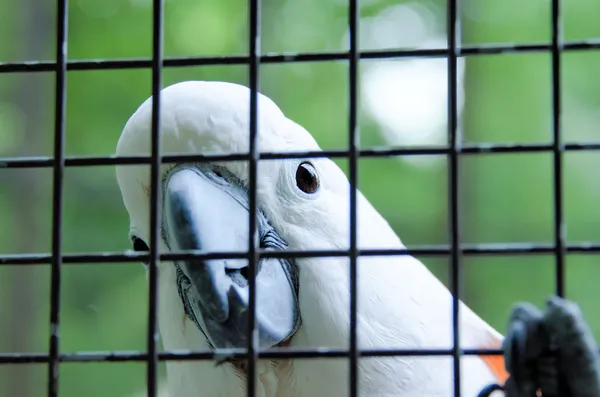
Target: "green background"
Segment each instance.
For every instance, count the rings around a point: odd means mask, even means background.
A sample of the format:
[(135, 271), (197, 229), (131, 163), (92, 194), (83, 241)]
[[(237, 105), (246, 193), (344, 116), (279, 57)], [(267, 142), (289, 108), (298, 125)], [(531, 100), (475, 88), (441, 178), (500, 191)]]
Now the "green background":
[[(467, 155), (460, 160), (462, 243), (518, 242), (553, 243), (553, 182), (551, 153)], [(463, 143), (550, 143), (552, 135), (551, 54), (540, 53), (476, 56), (467, 59), (464, 86), (466, 100), (461, 120)], [(144, 350), (148, 291), (142, 266), (137, 264), (65, 265), (62, 271), (61, 351)], [(436, 161), (413, 162), (399, 158), (360, 160), (360, 189), (392, 225), (408, 246), (448, 243), (446, 158), (440, 155)], [(104, 155), (113, 153), (118, 137), (129, 116), (151, 93), (151, 71), (143, 69), (68, 72), (67, 82), (66, 154), (71, 155)], [(324, 149), (343, 148), (347, 146), (348, 64), (339, 61), (267, 65), (261, 68), (261, 91), (272, 98), (287, 115), (310, 130)], [(64, 253), (128, 250), (128, 218), (116, 184), (113, 167), (67, 168), (64, 175)], [(151, 0), (71, 0), (69, 6), (68, 60), (151, 57)], [(528, 300), (540, 306), (555, 287), (553, 255), (524, 256), (480, 256), (463, 258), (464, 300), (497, 329), (503, 331), (510, 308), (517, 300)], [(168, 0), (165, 6), (165, 57), (244, 54), (247, 50), (247, 2), (228, 0)], [(0, 74), (0, 157), (52, 155), (54, 77), (52, 73)], [(341, 0), (263, 0), (262, 50), (266, 52), (339, 51), (346, 48), (348, 6)], [(52, 169), (0, 170), (0, 254), (49, 252), (51, 248)], [(1, 267), (0, 272), (0, 352), (45, 352), (49, 346), (49, 266)], [(550, 0), (464, 0), (461, 8), (463, 44), (548, 42), (550, 38)], [(562, 54), (562, 124), (564, 141), (599, 141), (600, 51), (569, 51)], [(55, 59), (55, 4), (51, 2), (0, 0), (0, 62)], [(600, 213), (599, 153), (569, 152), (564, 157), (564, 205), (568, 242), (599, 241)], [(113, 397), (143, 395), (145, 368), (142, 363), (73, 363), (60, 365), (60, 396)], [(600, 273), (595, 256), (576, 254), (567, 256), (567, 296), (579, 302), (596, 335), (600, 337), (600, 317), (596, 304)], [(43, 365), (0, 365), (0, 396), (42, 396), (46, 393), (47, 367)], [(564, 40), (581, 40), (600, 37), (600, 2), (593, 0), (569, 0), (563, 6)], [(247, 84), (247, 66), (165, 68), (163, 75), (164, 85), (185, 80), (222, 80)], [(364, 108), (361, 101), (360, 129), (363, 148), (385, 145), (381, 126)], [(404, 2), (385, 0), (361, 1), (361, 25)], [(440, 1), (420, 1), (430, 12), (433, 32), (445, 32), (445, 4)], [(449, 271), (447, 259), (426, 257), (421, 259), (445, 282)], [(410, 30), (385, 32), (383, 42), (410, 42)], [(383, 49), (364, 38), (361, 49)], [(432, 142), (413, 136), (412, 143), (422, 146)], [(363, 62), (362, 73), (376, 60)]]

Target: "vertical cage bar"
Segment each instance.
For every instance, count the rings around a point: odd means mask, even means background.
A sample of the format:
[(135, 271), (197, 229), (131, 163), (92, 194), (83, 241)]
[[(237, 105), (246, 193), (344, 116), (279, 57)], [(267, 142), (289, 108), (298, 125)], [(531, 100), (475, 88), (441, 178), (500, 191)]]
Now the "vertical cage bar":
[(55, 75), (55, 120), (54, 143), (53, 183), (52, 234), (52, 254), (50, 300), (50, 322), (51, 330), (50, 337), (48, 377), (48, 397), (57, 397), (59, 388), (60, 311), (62, 253), (62, 223), (63, 201), (63, 179), (65, 163), (64, 143), (65, 139), (66, 93), (66, 76), (68, 21), (68, 0), (57, 0), (56, 66)]
[(561, 4), (560, 0), (552, 0), (551, 26), (552, 36), (551, 58), (552, 60), (552, 114), (553, 120), (552, 125), (553, 131), (553, 174), (554, 216), (556, 291), (557, 295), (563, 297), (565, 290), (565, 269), (564, 262), (566, 233), (563, 215), (563, 201), (562, 160), (564, 148), (561, 135), (561, 81), (560, 83), (561, 72), (562, 32), (560, 14), (561, 10), (560, 8)]
[(458, 56), (457, 43), (457, 37), (460, 33), (459, 0), (447, 0), (447, 32), (448, 58), (447, 62), (448, 68), (447, 76), (448, 80), (448, 143), (450, 147), (449, 158), (450, 163), (448, 177), (449, 193), (448, 197), (449, 203), (449, 225), (451, 237), (451, 290), (453, 299), (452, 304), (452, 316), (453, 346), (452, 351), (454, 379), (454, 396), (460, 397), (461, 391), (460, 355), (459, 300), (461, 275), (460, 270), (460, 233), (458, 167), (458, 152), (460, 145), (460, 135), (458, 131), (457, 112), (457, 60)]
[(148, 273), (149, 283), (149, 298), (147, 340), (147, 397), (157, 397), (157, 380), (158, 358), (157, 346), (158, 338), (157, 314), (158, 292), (158, 274), (160, 224), (159, 223), (162, 218), (159, 204), (161, 153), (160, 118), (160, 92), (162, 84), (163, 29), (163, 0), (153, 0), (153, 35), (152, 58), (152, 103), (151, 126), (151, 156), (150, 179), (150, 224)]
[(359, 58), (359, 0), (349, 0), (349, 127), (349, 169), (350, 191), (349, 199), (350, 203), (349, 214), (350, 220), (349, 224), (350, 232), (349, 240), (350, 244), (350, 256), (349, 260), (350, 270), (350, 338), (349, 373), (350, 397), (358, 397), (358, 356), (357, 324), (358, 320), (358, 268), (357, 227), (357, 211), (358, 155), (359, 139), (357, 122), (358, 118), (358, 80)]
[(258, 116), (259, 67), (260, 59), (260, 0), (249, 0), (249, 82), (250, 90), (249, 107), (250, 111), (249, 136), (248, 183), (249, 187), (249, 244), (248, 248), (250, 277), (249, 278), (249, 307), (248, 340), (247, 397), (254, 397), (256, 393), (256, 369), (258, 337), (256, 326), (256, 285), (255, 281), (258, 258), (258, 252), (257, 248), (258, 242), (256, 219), (257, 205), (257, 172), (258, 152), (257, 148)]

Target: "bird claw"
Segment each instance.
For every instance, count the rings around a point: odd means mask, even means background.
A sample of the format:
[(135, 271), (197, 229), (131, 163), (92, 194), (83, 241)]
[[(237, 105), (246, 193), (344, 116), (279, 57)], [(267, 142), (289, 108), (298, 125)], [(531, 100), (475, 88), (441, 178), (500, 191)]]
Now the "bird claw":
[(600, 395), (600, 367), (597, 355), (597, 346), (592, 334), (577, 305), (573, 302), (557, 297), (551, 297), (547, 302), (547, 311), (543, 313), (529, 303), (519, 303), (513, 308), (503, 346), (506, 368), (510, 375), (504, 386), (490, 384), (480, 391), (477, 397), (489, 397), (495, 390), (503, 390), (507, 397), (526, 397), (538, 395), (540, 391), (546, 396), (552, 397), (557, 396), (583, 397)]

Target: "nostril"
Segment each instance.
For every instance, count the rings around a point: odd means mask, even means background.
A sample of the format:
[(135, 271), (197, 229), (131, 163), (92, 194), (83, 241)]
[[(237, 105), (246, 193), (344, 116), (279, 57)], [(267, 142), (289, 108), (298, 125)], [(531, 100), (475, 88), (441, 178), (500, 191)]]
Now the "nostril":
[(250, 270), (248, 266), (244, 267), (240, 269), (232, 268), (226, 268), (225, 271), (226, 275), (230, 277), (234, 277), (237, 273), (238, 274), (245, 279), (248, 280), (249, 276), (249, 270)]
[(241, 287), (247, 287), (248, 285), (249, 267), (244, 267), (240, 269), (232, 268), (234, 269), (226, 268), (225, 271), (226, 275), (231, 278), (234, 283)]
[(248, 266), (241, 268), (240, 271), (241, 275), (247, 280), (249, 279), (249, 270), (250, 270)]

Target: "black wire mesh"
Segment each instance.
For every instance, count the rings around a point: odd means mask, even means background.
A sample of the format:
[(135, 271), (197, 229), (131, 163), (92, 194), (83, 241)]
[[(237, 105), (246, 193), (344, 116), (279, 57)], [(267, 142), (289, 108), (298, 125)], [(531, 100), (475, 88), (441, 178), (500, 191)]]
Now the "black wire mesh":
[[(565, 253), (600, 253), (600, 244), (566, 245), (562, 193), (562, 156), (567, 151), (600, 150), (600, 143), (563, 143), (561, 138), (560, 71), (562, 51), (600, 49), (600, 39), (565, 43), (561, 37), (560, 0), (552, 0), (551, 43), (461, 46), (459, 0), (447, 0), (447, 49), (371, 51), (359, 51), (358, 38), (359, 15), (358, 0), (349, 0), (349, 52), (271, 54), (260, 55), (260, 0), (249, 0), (249, 55), (245, 56), (163, 58), (163, 0), (153, 0), (153, 59), (92, 60), (67, 62), (67, 0), (58, 0), (56, 62), (0, 63), (0, 73), (54, 71), (56, 78), (54, 157), (0, 158), (0, 168), (53, 167), (53, 217), (52, 250), (51, 254), (0, 255), (0, 265), (22, 265), (51, 264), (51, 329), (49, 354), (1, 353), (0, 363), (49, 363), (48, 396), (58, 396), (60, 362), (114, 362), (135, 361), (147, 363), (147, 394), (152, 397), (157, 396), (157, 367), (159, 361), (180, 360), (212, 360), (219, 352), (157, 352), (157, 262), (161, 260), (244, 258), (248, 260), (251, 272), (255, 275), (257, 259), (265, 257), (350, 257), (350, 350), (328, 349), (311, 350), (280, 348), (261, 351), (257, 348), (255, 313), (255, 280), (250, 276), (250, 321), (248, 331), (252, 336), (246, 349), (227, 349), (228, 357), (248, 359), (248, 397), (255, 396), (256, 358), (332, 358), (349, 357), (350, 397), (358, 396), (358, 358), (380, 356), (453, 356), (456, 397), (460, 395), (460, 372), (459, 359), (461, 355), (501, 355), (499, 350), (460, 349), (458, 319), (459, 302), (460, 258), (464, 255), (513, 255), (551, 253), (555, 255), (556, 295), (564, 296)], [(451, 290), (453, 294), (453, 349), (357, 350), (357, 258), (381, 255), (451, 256)], [(310, 157), (345, 158), (349, 160), (350, 199), (350, 249), (341, 251), (263, 252), (256, 247), (256, 196), (257, 162), (261, 160)], [(554, 212), (554, 244), (508, 244), (460, 245), (458, 162), (461, 156), (485, 153), (524, 153), (553, 152)], [(357, 248), (356, 215), (357, 164), (360, 157), (373, 157), (441, 154), (448, 155), (450, 244), (399, 250), (361, 250)], [(553, 141), (549, 144), (492, 144), (462, 145), (457, 126), (457, 59), (470, 55), (552, 52), (552, 123)], [(229, 253), (202, 253), (194, 252), (158, 253), (160, 207), (158, 203), (160, 164), (182, 162), (241, 161), (249, 161), (250, 229), (249, 252)], [(314, 62), (317, 61), (349, 61), (349, 150), (329, 150), (321, 152), (258, 153), (256, 145), (260, 63)], [(245, 64), (249, 65), (250, 105), (249, 154), (208, 156), (175, 155), (161, 156), (159, 132), (161, 75), (163, 67)], [(357, 111), (359, 61), (368, 59), (415, 58), (448, 58), (448, 145), (443, 147), (409, 148), (404, 147), (360, 149)], [(144, 260), (149, 262), (149, 311), (147, 337), (147, 352), (101, 352), (60, 354), (60, 304), (61, 268), (63, 264), (135, 262)], [(151, 204), (149, 254), (110, 252), (82, 254), (63, 254), (61, 250), (63, 183), (64, 167), (113, 165), (151, 164)], [(64, 152), (66, 71), (122, 69), (152, 68), (152, 157), (82, 156), (65, 156)]]

